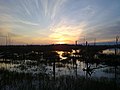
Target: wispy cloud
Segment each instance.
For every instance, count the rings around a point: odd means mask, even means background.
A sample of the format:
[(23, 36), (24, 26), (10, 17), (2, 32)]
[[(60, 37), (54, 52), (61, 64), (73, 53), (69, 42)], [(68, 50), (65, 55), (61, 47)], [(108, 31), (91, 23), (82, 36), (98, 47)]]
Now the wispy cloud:
[(27, 43), (32, 43), (32, 42), (36, 44), (39, 43), (57, 43), (62, 42), (71, 43), (77, 40), (83, 41), (84, 37), (89, 41), (93, 41), (94, 37), (95, 38), (99, 41), (113, 40), (113, 39), (116, 35), (120, 35), (120, 30), (119, 32), (120, 26), (120, 22), (119, 24), (120, 18), (120, 11), (119, 13), (120, 5), (120, 1), (118, 0), (109, 1), (101, 0), (50, 0), (4, 0), (0, 0), (0, 36), (4, 36), (8, 35), (8, 32), (10, 34), (14, 41), (14, 43), (26, 42)]
[(87, 28), (87, 31), (86, 29), (84, 33), (86, 37), (86, 40), (90, 41), (88, 42), (93, 42), (94, 38), (95, 40), (95, 37), (98, 42), (113, 41), (115, 40), (115, 38), (117, 35), (120, 36), (120, 29), (119, 31), (120, 27), (120, 22), (119, 24), (120, 21), (116, 21), (116, 22), (105, 24), (107, 25), (102, 24), (104, 25), (98, 25), (94, 27), (93, 25), (93, 29), (91, 26), (91, 28)]
[(25, 24), (29, 25), (38, 26), (40, 24), (32, 22), (28, 21), (21, 20), (17, 20), (14, 22)]
[(0, 35), (2, 35), (7, 36), (9, 32), (10, 34), (12, 32), (14, 27), (13, 22), (15, 21), (13, 17), (10, 15), (3, 13), (2, 13), (0, 17)]
[(87, 15), (92, 16), (96, 13), (94, 12), (96, 12), (93, 7), (89, 5), (89, 6), (86, 7), (81, 10), (83, 15), (87, 16), (85, 15), (89, 16)]
[(51, 18), (51, 19), (55, 19), (54, 18), (59, 11), (61, 7), (67, 0), (54, 0), (48, 1), (50, 0), (43, 0), (45, 1), (41, 0), (41, 2), (43, 10), (44, 15)]
[(77, 40), (78, 40), (80, 36), (83, 36), (81, 34), (84, 29), (84, 27), (87, 25), (85, 23), (81, 23), (76, 25), (77, 24), (73, 25), (75, 24), (71, 25), (70, 24), (68, 21), (62, 20), (61, 19), (61, 23), (60, 21), (57, 25), (51, 27), (51, 29), (50, 29), (52, 33), (51, 33), (49, 37), (52, 38), (50, 39), (57, 43), (58, 42), (72, 43)]

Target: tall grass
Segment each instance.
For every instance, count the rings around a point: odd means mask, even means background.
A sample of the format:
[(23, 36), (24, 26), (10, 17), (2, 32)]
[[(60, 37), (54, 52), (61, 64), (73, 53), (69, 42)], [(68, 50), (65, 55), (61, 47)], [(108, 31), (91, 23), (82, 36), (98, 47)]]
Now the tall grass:
[(87, 78), (80, 76), (77, 77), (73, 76), (64, 76), (56, 77), (55, 79), (51, 76), (48, 75), (44, 73), (45, 74), (40, 73), (35, 75), (34, 73), (34, 75), (31, 73), (20, 73), (13, 71), (15, 72), (11, 71), (13, 72), (3, 69), (1, 69), (0, 72), (0, 90), (120, 90), (120, 86), (118, 85), (113, 81), (109, 79), (105, 78), (99, 78), (101, 79), (93, 78)]

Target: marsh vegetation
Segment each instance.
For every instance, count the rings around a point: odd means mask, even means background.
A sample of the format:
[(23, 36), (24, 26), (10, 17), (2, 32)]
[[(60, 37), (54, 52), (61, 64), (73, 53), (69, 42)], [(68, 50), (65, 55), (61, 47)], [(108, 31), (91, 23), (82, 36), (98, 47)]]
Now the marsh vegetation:
[(119, 83), (120, 85), (120, 74), (119, 53), (118, 55), (102, 53), (96, 53), (93, 57), (91, 53), (79, 50), (72, 50), (71, 52), (69, 51), (52, 51), (38, 52), (34, 51), (23, 53), (15, 53), (7, 52), (3, 54), (1, 52), (0, 67), (0, 90), (102, 90), (108, 90), (106, 89), (113, 90), (119, 90), (120, 88)]

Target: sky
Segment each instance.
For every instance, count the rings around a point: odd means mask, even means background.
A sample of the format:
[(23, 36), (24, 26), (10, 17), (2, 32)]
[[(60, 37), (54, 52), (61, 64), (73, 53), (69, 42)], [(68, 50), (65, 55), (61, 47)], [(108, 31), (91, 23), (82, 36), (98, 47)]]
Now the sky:
[(83, 43), (84, 41), (93, 42), (96, 40), (96, 42), (110, 42), (115, 41), (115, 38), (117, 35), (120, 36), (120, 0), (0, 0), (0, 43), (1, 45), (8, 44), (72, 44), (76, 41), (78, 41), (78, 43)]

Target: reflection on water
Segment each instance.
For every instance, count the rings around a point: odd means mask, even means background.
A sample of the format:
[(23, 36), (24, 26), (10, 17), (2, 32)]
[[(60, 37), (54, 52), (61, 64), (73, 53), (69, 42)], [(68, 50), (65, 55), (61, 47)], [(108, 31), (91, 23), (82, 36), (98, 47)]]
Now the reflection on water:
[[(54, 87), (58, 88), (62, 87), (61, 88), (60, 90), (66, 90), (67, 88), (63, 89), (67, 85), (69, 88), (70, 85), (72, 89), (67, 89), (72, 90), (74, 89), (77, 90), (73, 87), (78, 86), (82, 86), (86, 87), (90, 82), (90, 86), (94, 87), (97, 86), (96, 83), (100, 84), (103, 89), (103, 85), (106, 86), (109, 84), (107, 83), (119, 85), (120, 83), (120, 70), (119, 55), (108, 55), (100, 53), (95, 53), (95, 54), (91, 52), (90, 55), (88, 52), (77, 50), (72, 50), (71, 52), (63, 51), (55, 51), (39, 52), (31, 51), (33, 52), (19, 53), (5, 53), (3, 59), (1, 55), (0, 64), (0, 81), (1, 81), (0, 85), (1, 85), (3, 85), (3, 89), (1, 89), (1, 86), (0, 86), (0, 90), (10, 90), (14, 90), (12, 89), (18, 90), (18, 88), (23, 86), (31, 88), (31, 90), (45, 90), (44, 87), (47, 87), (47, 90), (51, 87), (51, 89), (49, 90), (58, 90), (52, 87)], [(27, 90), (22, 88), (21, 88), (20, 90)], [(103, 51), (103, 53), (107, 52), (109, 51)], [(99, 81), (103, 83), (98, 83)], [(35, 86), (35, 88), (31, 87)], [(72, 79), (69, 78), (72, 77)], [(98, 58), (93, 58), (96, 57)], [(5, 82), (7, 81), (8, 83)], [(30, 87), (29, 85), (30, 82)], [(89, 89), (84, 89), (87, 90)], [(114, 90), (116, 89), (111, 89)]]
[(60, 51), (55, 51), (60, 55), (58, 56), (62, 59), (60, 60), (67, 59), (67, 57), (63, 57), (63, 54), (66, 52)]
[(103, 50), (103, 54), (115, 54), (115, 49), (117, 53), (119, 56), (120, 54), (120, 49), (118, 48), (114, 49), (114, 48), (111, 49)]
[(19, 65), (19, 64), (6, 63), (0, 63), (0, 68), (4, 68), (9, 70), (14, 68), (15, 67)]
[[(80, 59), (73, 58), (77, 55), (74, 55), (74, 53), (78, 53), (81, 51), (77, 50), (72, 50), (72, 52), (56, 51), (57, 54), (59, 54), (60, 60), (56, 61), (51, 59), (52, 62), (46, 63), (39, 63), (39, 61), (35, 60), (14, 60), (14, 62), (6, 63), (0, 63), (0, 68), (4, 68), (11, 71), (21, 72), (28, 73), (38, 74), (39, 73), (44, 73), (48, 74), (52, 76), (53, 75), (52, 73), (54, 72), (53, 68), (54, 62), (52, 61), (55, 61), (55, 75), (56, 77), (64, 75), (77, 76), (75, 75), (80, 76), (86, 76), (88, 74), (89, 77), (94, 77), (92, 78), (96, 77), (98, 78), (103, 77), (110, 78), (114, 78), (115, 74), (115, 72), (110, 72), (112, 73), (107, 72), (110, 68), (111, 70), (111, 66), (106, 65), (101, 63), (102, 64), (94, 63), (87, 63), (81, 59), (79, 58)], [(104, 53), (112, 53), (114, 52), (113, 49), (111, 50), (106, 50), (102, 52)], [(71, 55), (71, 56), (75, 56), (72, 58), (67, 58)], [(118, 73), (116, 74), (120, 75), (120, 73)], [(118, 71), (116, 72), (120, 72), (120, 71)], [(118, 66), (117, 68), (119, 68)]]
[[(51, 75), (52, 75), (53, 69), (51, 68), (53, 68), (51, 64), (44, 65), (46, 64), (32, 65), (32, 66), (27, 63), (26, 65), (26, 63), (18, 64), (14, 64), (10, 63), (8, 64), (4, 63), (0, 63), (0, 68), (5, 68), (11, 71), (15, 71), (20, 72), (37, 74), (38, 73), (45, 73)], [(85, 76), (86, 74), (86, 72), (82, 69), (87, 67), (86, 66), (86, 65), (83, 61), (77, 60), (76, 63), (78, 65), (73, 65), (72, 63), (66, 64), (60, 63), (56, 63), (56, 69), (55, 73), (56, 71), (56, 76), (69, 75), (75, 76), (77, 72), (78, 77), (79, 76)], [(114, 78), (114, 72), (110, 73), (109, 73), (105, 70), (109, 70), (111, 67), (104, 65), (100, 64), (96, 66), (96, 64), (90, 64), (92, 69), (93, 67), (94, 69), (92, 72), (91, 78), (92, 77), (99, 77), (97, 78), (103, 77), (110, 78)], [(98, 69), (94, 67), (100, 67), (102, 68), (98, 68)], [(120, 76), (120, 73), (119, 74)]]

